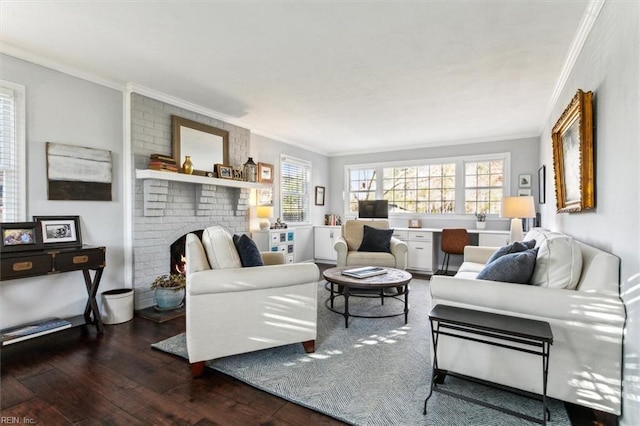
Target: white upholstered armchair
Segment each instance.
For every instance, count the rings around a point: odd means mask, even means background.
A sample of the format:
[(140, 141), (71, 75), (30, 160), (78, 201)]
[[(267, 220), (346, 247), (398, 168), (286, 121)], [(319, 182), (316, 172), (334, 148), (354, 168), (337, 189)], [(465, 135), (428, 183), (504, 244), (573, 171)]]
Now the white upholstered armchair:
[(195, 234), (188, 234), (186, 240), (186, 343), (193, 377), (203, 374), (206, 361), (226, 356), (295, 343), (302, 342), (306, 352), (314, 352), (317, 329), (317, 283), (319, 279), (318, 267), (311, 263), (285, 264), (282, 253), (261, 253), (266, 266), (243, 267), (230, 234), (221, 227), (215, 226), (203, 230), (202, 242)]
[(389, 267), (404, 270), (407, 268), (407, 257), (408, 247), (406, 243), (393, 237), (390, 239), (390, 252), (378, 252), (358, 251), (363, 240), (364, 234), (364, 225), (374, 228), (384, 230), (389, 229), (388, 220), (348, 220), (342, 226), (342, 236), (335, 242), (334, 247), (337, 252), (337, 266), (374, 266)]

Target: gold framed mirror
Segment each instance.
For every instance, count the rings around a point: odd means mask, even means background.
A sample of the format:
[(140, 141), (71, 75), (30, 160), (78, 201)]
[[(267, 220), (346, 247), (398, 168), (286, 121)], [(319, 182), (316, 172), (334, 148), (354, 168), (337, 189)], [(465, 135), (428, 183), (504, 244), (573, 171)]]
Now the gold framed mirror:
[(229, 132), (224, 130), (178, 116), (172, 114), (172, 141), (173, 157), (180, 166), (184, 161), (186, 156), (190, 156), (193, 164), (193, 174), (200, 175), (204, 175), (214, 172), (215, 164), (229, 164)]

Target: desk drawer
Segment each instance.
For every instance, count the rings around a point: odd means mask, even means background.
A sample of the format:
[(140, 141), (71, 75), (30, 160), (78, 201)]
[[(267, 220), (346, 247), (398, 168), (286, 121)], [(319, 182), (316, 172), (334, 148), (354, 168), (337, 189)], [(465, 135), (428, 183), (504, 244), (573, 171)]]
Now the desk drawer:
[(1, 271), (3, 280), (41, 275), (49, 273), (52, 267), (52, 256), (48, 254), (41, 254), (37, 255), (33, 255), (9, 258), (3, 258), (2, 261)]
[(432, 232), (426, 231), (414, 231), (410, 230), (409, 233), (409, 240), (412, 241), (432, 241)]
[(99, 248), (94, 249), (87, 249), (75, 251), (68, 251), (60, 252), (55, 255), (54, 267), (56, 272), (60, 272), (85, 269), (93, 269), (103, 267), (105, 262), (105, 251)]

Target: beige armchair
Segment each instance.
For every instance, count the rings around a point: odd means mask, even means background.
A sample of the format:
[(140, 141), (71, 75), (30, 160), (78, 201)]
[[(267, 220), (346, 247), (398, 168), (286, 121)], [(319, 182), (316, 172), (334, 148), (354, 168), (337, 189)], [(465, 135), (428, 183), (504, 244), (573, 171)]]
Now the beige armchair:
[(393, 237), (391, 238), (390, 249), (390, 253), (382, 252), (360, 252), (358, 251), (363, 239), (365, 225), (378, 229), (389, 229), (388, 220), (348, 220), (342, 226), (342, 236), (335, 242), (334, 247), (337, 252), (337, 266), (374, 266), (389, 267), (404, 270), (407, 268), (407, 257), (408, 247), (406, 243)]
[(212, 226), (203, 232), (202, 241), (194, 234), (188, 234), (186, 240), (186, 342), (192, 377), (202, 375), (207, 360), (295, 343), (302, 343), (306, 352), (314, 352), (317, 332), (317, 285), (319, 278), (319, 268), (313, 263), (286, 264), (283, 253), (261, 253), (265, 266), (243, 267), (231, 236), (222, 227)]

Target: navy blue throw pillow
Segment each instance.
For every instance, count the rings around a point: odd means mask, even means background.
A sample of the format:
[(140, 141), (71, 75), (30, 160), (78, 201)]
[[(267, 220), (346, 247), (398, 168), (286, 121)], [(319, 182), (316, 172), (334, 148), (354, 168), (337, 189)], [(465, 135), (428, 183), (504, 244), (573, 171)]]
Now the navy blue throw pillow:
[(476, 278), (487, 280), (523, 284), (529, 284), (535, 267), (538, 248), (534, 248), (519, 252), (507, 254), (486, 265), (481, 271)]
[(515, 242), (511, 244), (501, 247), (491, 256), (487, 262), (488, 264), (497, 259), (507, 254), (521, 252), (535, 247), (536, 241), (534, 240), (530, 240), (523, 242)]
[(390, 252), (390, 241), (394, 231), (393, 229), (379, 229), (364, 225), (364, 235), (360, 246), (358, 249), (359, 252)]
[(254, 241), (245, 234), (239, 235), (233, 235), (233, 240), (239, 255), (243, 267), (247, 267), (264, 266), (264, 264), (259, 250)]

